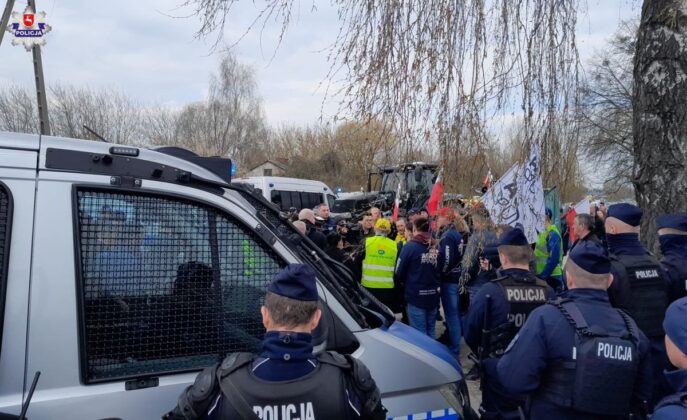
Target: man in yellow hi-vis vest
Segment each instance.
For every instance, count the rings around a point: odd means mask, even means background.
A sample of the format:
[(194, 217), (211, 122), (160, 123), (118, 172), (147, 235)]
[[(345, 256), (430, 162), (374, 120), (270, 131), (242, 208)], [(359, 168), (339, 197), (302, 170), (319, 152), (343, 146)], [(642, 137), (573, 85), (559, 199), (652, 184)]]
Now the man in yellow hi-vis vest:
[(561, 265), (563, 257), (562, 248), (562, 238), (560, 233), (553, 221), (553, 213), (551, 209), (547, 207), (545, 211), (545, 230), (539, 235), (534, 252), (535, 260), (535, 273), (537, 277), (546, 281), (557, 293), (563, 289), (562, 272)]
[(365, 239), (364, 254), (362, 262), (362, 270), (361, 283), (368, 290), (379, 300), (395, 312), (399, 311), (397, 307), (396, 291), (394, 285), (394, 272), (397, 255), (397, 245), (395, 241), (387, 237), (391, 230), (391, 225), (388, 220), (379, 218), (374, 226), (375, 234), (376, 235)]

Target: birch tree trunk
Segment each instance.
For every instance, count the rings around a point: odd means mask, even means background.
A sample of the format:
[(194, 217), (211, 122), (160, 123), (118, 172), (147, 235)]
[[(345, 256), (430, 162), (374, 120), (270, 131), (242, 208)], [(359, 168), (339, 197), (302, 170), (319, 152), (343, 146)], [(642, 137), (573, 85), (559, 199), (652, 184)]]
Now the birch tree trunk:
[(633, 132), (635, 161), (633, 182), (635, 186), (637, 203), (645, 211), (641, 229), (643, 242), (654, 252), (659, 251), (654, 219), (661, 214), (687, 212), (687, 75), (687, 0), (644, 0), (638, 34), (634, 67)]

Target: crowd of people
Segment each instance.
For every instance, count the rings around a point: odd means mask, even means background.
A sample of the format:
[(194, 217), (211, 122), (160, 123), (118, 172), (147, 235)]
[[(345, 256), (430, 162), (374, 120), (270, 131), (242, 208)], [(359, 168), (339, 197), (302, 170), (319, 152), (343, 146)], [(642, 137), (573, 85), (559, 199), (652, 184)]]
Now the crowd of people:
[(665, 215), (656, 220), (662, 255), (660, 262), (640, 241), (639, 228), (643, 211), (632, 204), (609, 205), (592, 206), (590, 214), (576, 214), (571, 226), (563, 222), (560, 231), (550, 208), (545, 210), (545, 228), (533, 245), (519, 228), (493, 224), (485, 208), (440, 208), (432, 218), (425, 209), (411, 209), (404, 218), (393, 221), (375, 207), (363, 215), (357, 224), (332, 218), (326, 205), (300, 211), (299, 218), (305, 234), (332, 258), (348, 266), (361, 285), (412, 327), (433, 338), (442, 312), (446, 333), (440, 338), (458, 359), (463, 339), (474, 355), (476, 369), (467, 373), (469, 379), (480, 378), (483, 395), (480, 416), (487, 419), (530, 418), (642, 418), (653, 412), (655, 418), (687, 418), (687, 324), (684, 317), (687, 304), (687, 215)]

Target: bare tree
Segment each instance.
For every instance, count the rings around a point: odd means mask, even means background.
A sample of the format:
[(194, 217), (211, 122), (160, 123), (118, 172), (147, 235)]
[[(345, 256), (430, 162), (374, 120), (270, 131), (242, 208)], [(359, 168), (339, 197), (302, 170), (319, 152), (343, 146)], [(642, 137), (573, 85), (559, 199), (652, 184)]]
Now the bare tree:
[(37, 111), (35, 105), (35, 96), (22, 86), (14, 85), (10, 85), (0, 90), (0, 130), (5, 131), (28, 133), (38, 133), (38, 122)]
[(595, 54), (589, 64), (587, 77), (583, 87), (583, 103), (580, 114), (583, 131), (583, 155), (589, 159), (590, 167), (594, 168), (594, 175), (599, 176), (604, 183), (607, 191), (613, 192), (631, 184), (634, 161), (632, 108), (633, 94), (633, 62), (636, 46), (636, 40), (638, 25), (636, 21), (623, 22), (609, 42), (608, 46)]
[(56, 85), (50, 89), (50, 118), (53, 135), (85, 139), (98, 139), (82, 126), (86, 125), (110, 142), (121, 144), (140, 144), (141, 109), (138, 103), (123, 93), (110, 89), (96, 90), (66, 85)]
[[(445, 164), (450, 155), (461, 153), (460, 142), (473, 141), (480, 149), (485, 143), (487, 122), (496, 112), (511, 112), (520, 107), (524, 121), (524, 142), (528, 145), (533, 141), (540, 143), (545, 163), (562, 149), (555, 144), (566, 141), (575, 142), (578, 131), (569, 125), (575, 121), (565, 116), (575, 114), (578, 103), (579, 62), (575, 40), (577, 1), (559, 2), (544, 0), (427, 0), (405, 1), (336, 0), (332, 3), (338, 8), (340, 31), (330, 53), (331, 67), (329, 78), (344, 80), (343, 90), (333, 92), (343, 94), (342, 107), (351, 110), (358, 121), (369, 119), (390, 122), (401, 138), (408, 154), (422, 142), (436, 143)], [(202, 20), (197, 36), (206, 36), (214, 32), (221, 34), (235, 0), (188, 0), (184, 4), (191, 7)], [(248, 29), (276, 21), (282, 25), (282, 37), (291, 20), (292, 10), (301, 4), (294, 0), (267, 0)], [(555, 123), (561, 116), (567, 124)]]
[[(268, 135), (262, 108), (262, 101), (258, 94), (252, 68), (239, 63), (233, 54), (227, 54), (221, 62), (218, 73), (211, 78), (209, 96), (207, 101), (191, 104), (184, 107), (177, 117), (173, 143), (188, 147), (201, 154), (210, 155), (229, 156), (245, 165), (249, 165), (265, 157)], [(161, 137), (167, 141), (166, 135)]]
[(658, 247), (655, 228), (655, 217), (662, 213), (687, 212), (687, 101), (687, 0), (645, 0), (642, 9), (634, 64), (633, 131), (635, 161), (633, 179), (638, 204), (644, 209), (645, 215), (642, 224), (642, 236), (655, 251)]

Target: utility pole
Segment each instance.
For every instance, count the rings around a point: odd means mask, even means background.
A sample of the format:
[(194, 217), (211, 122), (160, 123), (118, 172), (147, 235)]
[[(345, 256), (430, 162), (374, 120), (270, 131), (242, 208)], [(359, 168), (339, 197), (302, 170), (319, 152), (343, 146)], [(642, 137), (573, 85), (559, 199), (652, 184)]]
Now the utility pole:
[[(47, 99), (44, 78), (41, 51), (41, 47), (35, 44), (32, 49), (33, 62), (37, 97), (40, 134), (45, 135), (50, 135), (50, 130)], [(37, 12), (35, 0), (28, 0), (28, 4), (35, 14)]]
[(2, 43), (2, 41), (7, 28), (12, 9), (13, 9), (15, 1), (13, 0), (8, 0), (4, 11), (1, 19), (0, 20), (0, 46)]

